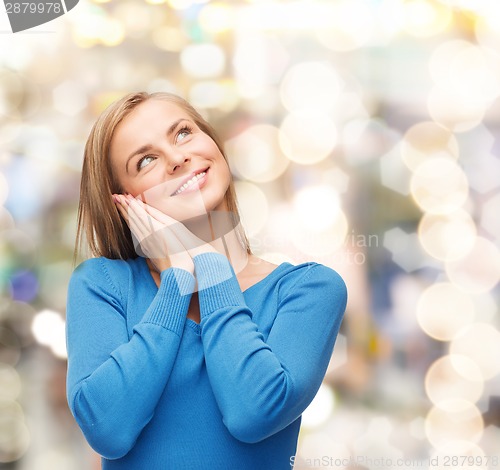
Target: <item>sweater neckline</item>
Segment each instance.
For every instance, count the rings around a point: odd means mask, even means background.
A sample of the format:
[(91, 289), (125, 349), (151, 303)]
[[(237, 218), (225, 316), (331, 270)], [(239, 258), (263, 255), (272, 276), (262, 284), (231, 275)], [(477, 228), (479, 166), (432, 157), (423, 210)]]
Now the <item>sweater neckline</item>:
[(287, 262), (282, 262), (282, 263), (278, 265), (264, 277), (241, 292), (244, 294), (260, 284), (265, 282), (271, 280), (277, 272), (287, 265), (291, 264)]
[[(288, 262), (283, 262), (278, 265), (264, 277), (241, 292), (244, 294), (248, 292), (254, 288), (265, 282), (273, 279), (275, 275), (279, 273), (284, 267), (289, 266), (293, 266)], [(139, 256), (141, 260), (141, 264), (148, 278), (150, 283), (157, 289), (159, 289), (149, 270), (149, 267), (146, 261), (146, 258)]]
[[(256, 287), (266, 282), (270, 281), (286, 267), (288, 266), (292, 266), (292, 264), (288, 262), (283, 262), (278, 265), (264, 277), (244, 290), (242, 292), (245, 297), (246, 293), (252, 290)], [(186, 326), (192, 330), (197, 336), (201, 336), (201, 325), (194, 320), (186, 317)], [(149, 278), (150, 285), (157, 289), (159, 289), (155, 282), (149, 270), (149, 268), (145, 258), (139, 257), (142, 261), (141, 262), (142, 267), (145, 271), (145, 275)]]

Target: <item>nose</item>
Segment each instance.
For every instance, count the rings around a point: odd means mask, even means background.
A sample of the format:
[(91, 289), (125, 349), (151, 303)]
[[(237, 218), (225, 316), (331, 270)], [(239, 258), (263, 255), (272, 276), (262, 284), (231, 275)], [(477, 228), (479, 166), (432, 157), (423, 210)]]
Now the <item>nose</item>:
[(170, 175), (174, 175), (180, 168), (190, 161), (190, 157), (180, 152), (171, 153), (167, 158), (167, 171)]

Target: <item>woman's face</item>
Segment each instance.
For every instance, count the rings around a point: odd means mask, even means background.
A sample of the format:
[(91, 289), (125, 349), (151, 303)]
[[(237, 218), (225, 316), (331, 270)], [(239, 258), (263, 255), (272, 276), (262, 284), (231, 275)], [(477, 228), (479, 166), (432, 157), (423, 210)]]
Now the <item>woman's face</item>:
[(110, 153), (112, 170), (124, 190), (179, 221), (185, 220), (215, 210), (227, 210), (225, 196), (231, 178), (228, 166), (221, 152), (213, 140), (199, 128), (184, 110), (176, 104), (161, 100), (149, 99), (133, 109), (116, 128), (111, 142)]

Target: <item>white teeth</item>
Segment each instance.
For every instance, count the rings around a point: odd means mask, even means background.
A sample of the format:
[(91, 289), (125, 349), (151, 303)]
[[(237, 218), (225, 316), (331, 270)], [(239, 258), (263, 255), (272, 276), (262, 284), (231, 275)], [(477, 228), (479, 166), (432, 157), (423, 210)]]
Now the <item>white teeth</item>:
[(201, 172), (196, 175), (189, 180), (185, 183), (177, 190), (173, 193), (173, 195), (177, 195), (181, 193), (190, 186), (204, 176), (205, 176), (206, 172)]

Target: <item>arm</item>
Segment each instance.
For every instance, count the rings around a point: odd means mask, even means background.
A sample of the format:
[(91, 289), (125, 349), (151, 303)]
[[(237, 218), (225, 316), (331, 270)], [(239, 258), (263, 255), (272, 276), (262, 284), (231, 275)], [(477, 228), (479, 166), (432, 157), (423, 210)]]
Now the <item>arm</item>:
[(252, 319), (252, 313), (246, 305), (234, 273), (229, 276), (228, 270), (233, 271), (224, 255), (208, 253), (194, 257), (195, 271), (199, 286), (199, 292), (202, 334), (208, 374), (226, 426), (237, 439), (250, 443), (257, 442), (281, 430), (298, 418), (313, 399), (325, 374), (344, 312), (347, 298), (345, 284), (336, 272), (322, 265), (312, 265), (281, 297), (277, 316), (266, 342)]
[(179, 289), (194, 285), (194, 276), (180, 269), (172, 268), (162, 272), (158, 293), (129, 338), (126, 325), (125, 303), (101, 259), (91, 259), (82, 264), (74, 273), (69, 284), (67, 307), (67, 334), (68, 356), (67, 394), (70, 409), (90, 445), (99, 453), (109, 459), (121, 458), (132, 448), (139, 434), (152, 417), (157, 403), (169, 378), (179, 346), (191, 295), (179, 295)]

